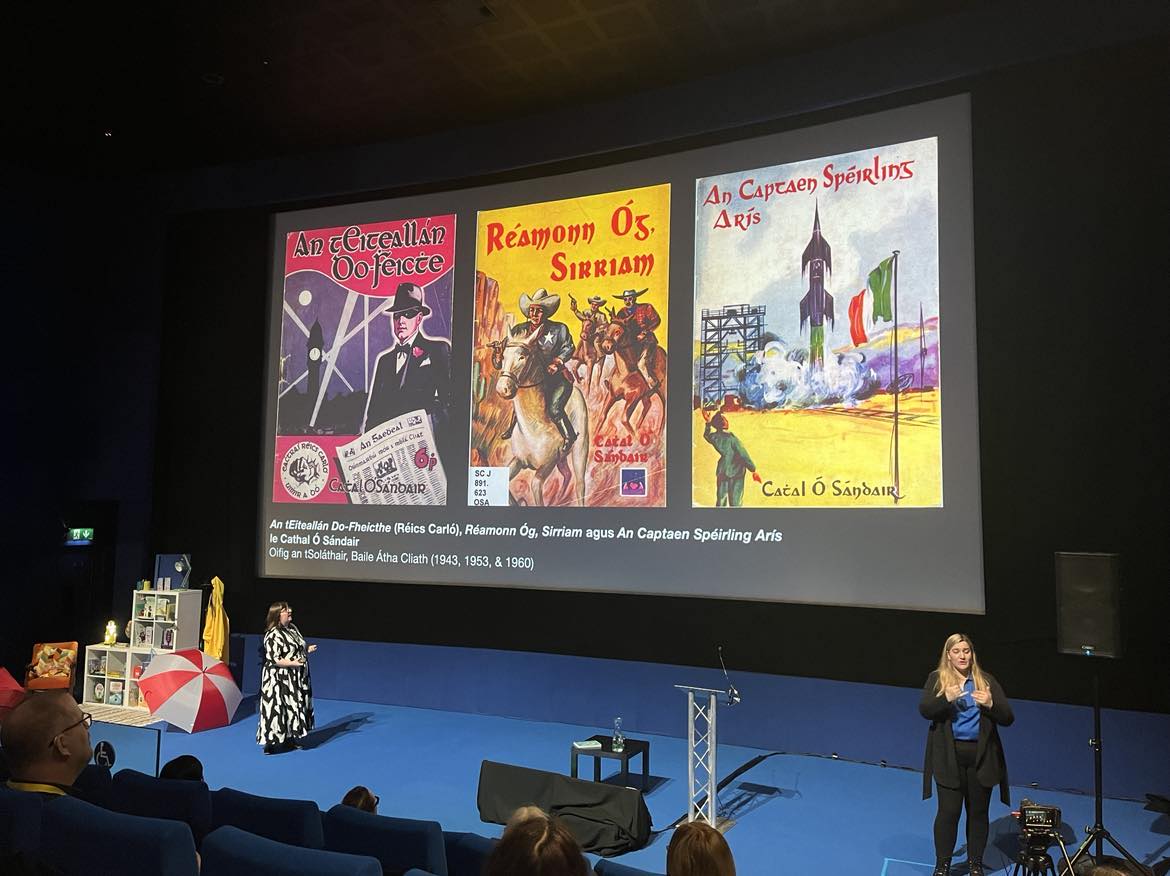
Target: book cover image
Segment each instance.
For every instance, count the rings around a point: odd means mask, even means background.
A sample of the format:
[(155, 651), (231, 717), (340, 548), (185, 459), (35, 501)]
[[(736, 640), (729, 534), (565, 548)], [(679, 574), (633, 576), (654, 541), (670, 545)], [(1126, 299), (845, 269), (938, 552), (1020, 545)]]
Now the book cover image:
[(667, 316), (669, 265), (669, 185), (660, 185), (480, 212), (477, 220), (474, 323), (468, 504), (475, 505), (534, 505), (612, 507), (660, 507), (666, 503)]
[(699, 179), (695, 193), (694, 406), (692, 417), (692, 504), (696, 507), (941, 507), (942, 502), (938, 159), (938, 138), (924, 139)]
[(278, 401), (272, 501), (289, 503), (446, 505), (446, 470), (454, 454), (449, 423), (452, 395), (450, 368), (456, 216), (438, 215), (288, 232), (284, 242), (284, 273), (279, 361), (273, 363)]

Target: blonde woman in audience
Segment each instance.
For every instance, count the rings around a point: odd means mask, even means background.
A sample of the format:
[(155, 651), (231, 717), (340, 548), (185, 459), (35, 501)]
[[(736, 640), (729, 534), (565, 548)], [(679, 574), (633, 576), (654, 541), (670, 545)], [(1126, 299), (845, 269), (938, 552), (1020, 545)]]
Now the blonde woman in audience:
[(704, 822), (696, 821), (680, 825), (675, 831), (667, 850), (667, 876), (736, 876), (735, 864), (728, 844), (720, 832)]
[(588, 876), (590, 870), (577, 841), (560, 820), (533, 806), (526, 806), (519, 809), (513, 814), (485, 866), (484, 876)]

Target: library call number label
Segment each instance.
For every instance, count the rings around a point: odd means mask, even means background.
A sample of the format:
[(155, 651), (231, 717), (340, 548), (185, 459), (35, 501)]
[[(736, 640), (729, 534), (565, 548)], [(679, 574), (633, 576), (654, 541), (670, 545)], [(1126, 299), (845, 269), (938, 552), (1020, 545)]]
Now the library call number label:
[(509, 467), (489, 467), (479, 466), (469, 468), (468, 489), (468, 505), (484, 507), (506, 507), (510, 504), (509, 488)]

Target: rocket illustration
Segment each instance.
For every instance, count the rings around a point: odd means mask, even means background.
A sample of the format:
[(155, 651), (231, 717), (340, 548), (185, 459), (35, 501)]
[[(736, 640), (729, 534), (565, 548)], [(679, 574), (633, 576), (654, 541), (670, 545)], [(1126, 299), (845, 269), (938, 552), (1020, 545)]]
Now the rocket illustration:
[(818, 205), (815, 209), (812, 235), (802, 255), (802, 276), (807, 273), (809, 285), (807, 293), (800, 301), (800, 326), (803, 331), (806, 320), (810, 325), (809, 362), (814, 367), (823, 366), (824, 356), (824, 322), (827, 317), (831, 326), (835, 325), (834, 318), (833, 299), (825, 287), (826, 271), (831, 272), (831, 247), (821, 234)]

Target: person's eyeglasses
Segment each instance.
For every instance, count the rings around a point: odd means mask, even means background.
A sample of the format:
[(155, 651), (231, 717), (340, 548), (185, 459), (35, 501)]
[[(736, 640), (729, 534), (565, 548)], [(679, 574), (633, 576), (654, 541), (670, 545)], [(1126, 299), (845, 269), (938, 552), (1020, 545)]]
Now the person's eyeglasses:
[(393, 314), (394, 318), (412, 319), (421, 313), (421, 309), (417, 308), (414, 308), (401, 311), (398, 311)]
[(49, 743), (49, 747), (52, 748), (53, 744), (57, 738), (75, 727), (83, 724), (87, 729), (90, 728), (93, 719), (91, 714), (87, 713), (83, 713), (81, 718), (77, 721), (69, 725), (57, 734), (53, 736)]
[(379, 803), (380, 803), (380, 797), (376, 795), (374, 797), (374, 804), (376, 808)]

